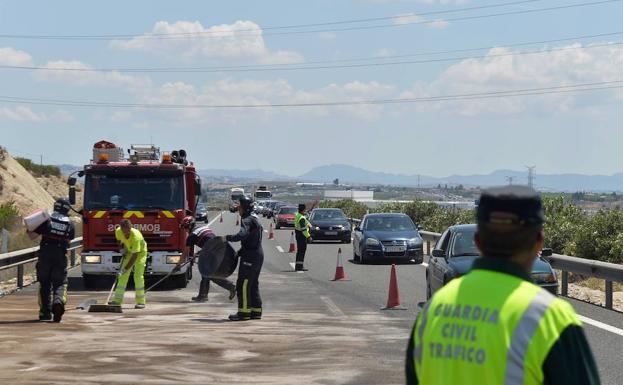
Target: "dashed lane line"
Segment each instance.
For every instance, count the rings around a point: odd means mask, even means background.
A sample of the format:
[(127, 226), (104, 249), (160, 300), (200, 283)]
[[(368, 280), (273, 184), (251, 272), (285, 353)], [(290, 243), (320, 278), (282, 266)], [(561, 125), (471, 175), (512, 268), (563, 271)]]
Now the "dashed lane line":
[(219, 215), (221, 215), (224, 213), (222, 212), (218, 215), (211, 221), (207, 224), (208, 228), (210, 226), (220, 218)]
[(276, 246), (276, 248), (280, 253), (284, 253), (284, 251), (282, 247), (280, 246)]
[(620, 336), (623, 336), (623, 330), (607, 324), (592, 319), (578, 314), (578, 318), (584, 323), (593, 326)]

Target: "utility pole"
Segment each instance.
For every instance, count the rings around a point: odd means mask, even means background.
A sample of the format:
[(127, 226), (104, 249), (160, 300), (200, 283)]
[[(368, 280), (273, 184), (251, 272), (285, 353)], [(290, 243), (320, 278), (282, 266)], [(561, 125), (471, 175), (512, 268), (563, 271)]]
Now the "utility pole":
[(513, 185), (513, 180), (514, 182), (515, 177), (511, 176), (506, 176), (506, 180), (508, 183), (508, 185)]
[(43, 156), (41, 153), (40, 158), (40, 165), (42, 168), (43, 164)]
[(537, 166), (525, 166), (528, 170), (528, 185), (530, 188), (534, 188), (534, 180), (535, 178), (534, 171), (536, 167)]

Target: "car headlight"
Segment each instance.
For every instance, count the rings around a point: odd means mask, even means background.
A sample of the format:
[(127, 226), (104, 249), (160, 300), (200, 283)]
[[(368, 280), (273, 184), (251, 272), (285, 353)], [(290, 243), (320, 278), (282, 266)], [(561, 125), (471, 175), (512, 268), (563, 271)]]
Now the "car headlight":
[(84, 263), (89, 264), (100, 264), (101, 262), (101, 255), (86, 255), (84, 258)]
[(409, 246), (417, 246), (422, 244), (422, 240), (421, 242), (420, 238), (412, 238), (414, 239), (409, 239), (407, 243), (408, 243)]
[(313, 229), (317, 230), (320, 230), (320, 227), (317, 226)]
[(367, 238), (366, 241), (366, 245), (375, 246), (380, 244), (378, 240), (374, 238)]
[(539, 284), (552, 283), (556, 283), (557, 279), (554, 273), (533, 273), (531, 275), (533, 282)]
[(169, 264), (178, 264), (181, 262), (182, 258), (182, 256), (178, 255), (170, 255), (166, 257), (166, 263)]

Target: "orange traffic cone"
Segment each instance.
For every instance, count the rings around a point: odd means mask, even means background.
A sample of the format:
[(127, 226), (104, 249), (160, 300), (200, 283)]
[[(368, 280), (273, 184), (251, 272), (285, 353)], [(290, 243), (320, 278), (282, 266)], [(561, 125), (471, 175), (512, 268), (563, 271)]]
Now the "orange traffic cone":
[(222, 223), (223, 223), (223, 213), (221, 213), (220, 216), (219, 222)]
[(343, 262), (341, 248), (338, 249), (337, 258), (337, 262), (335, 274), (333, 281), (348, 281), (348, 279), (346, 276), (345, 271), (343, 266)]
[(295, 243), (294, 230), (291, 234), (291, 236), (289, 248), (289, 253), (293, 253), (296, 252), (296, 247)]
[(268, 239), (274, 239), (274, 235), (272, 221), (270, 224), (270, 229)]
[(390, 277), (389, 290), (387, 306), (381, 310), (407, 310), (401, 306), (401, 302), (399, 292), (396, 272), (396, 268), (395, 264), (392, 264)]

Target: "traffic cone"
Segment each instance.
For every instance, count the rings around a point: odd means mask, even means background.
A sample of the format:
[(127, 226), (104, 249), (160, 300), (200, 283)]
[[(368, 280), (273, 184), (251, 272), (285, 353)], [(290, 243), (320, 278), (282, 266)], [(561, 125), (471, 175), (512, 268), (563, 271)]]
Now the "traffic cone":
[(333, 280), (331, 281), (348, 281), (348, 279), (346, 276), (345, 271), (343, 265), (342, 253), (341, 248), (338, 249), (337, 258), (337, 263), (336, 267), (335, 276)]
[(270, 223), (270, 229), (268, 239), (274, 239), (273, 225), (274, 224)]
[(296, 247), (295, 243), (294, 230), (291, 234), (291, 236), (289, 248), (289, 253), (293, 253), (296, 252)]
[(222, 223), (223, 223), (223, 213), (221, 213), (220, 216), (219, 222)]
[(401, 306), (401, 302), (399, 292), (397, 279), (396, 272), (396, 268), (395, 264), (392, 264), (390, 277), (389, 290), (387, 306), (381, 310), (407, 310)]

